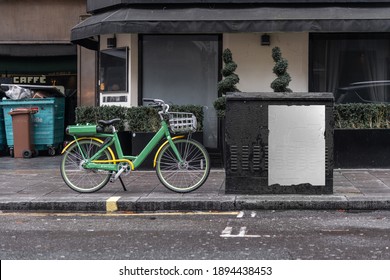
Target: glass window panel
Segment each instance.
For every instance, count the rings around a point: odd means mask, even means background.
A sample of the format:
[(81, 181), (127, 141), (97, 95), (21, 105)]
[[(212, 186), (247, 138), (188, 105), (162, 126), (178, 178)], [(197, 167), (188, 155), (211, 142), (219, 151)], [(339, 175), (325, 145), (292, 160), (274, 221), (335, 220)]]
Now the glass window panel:
[(104, 50), (100, 52), (100, 90), (103, 92), (127, 92), (128, 77), (127, 72), (127, 59), (128, 55), (127, 52), (127, 48), (117, 48), (113, 49)]
[(212, 104), (217, 97), (218, 69), (218, 35), (144, 35), (142, 42), (142, 89), (143, 97), (152, 98), (159, 98), (168, 103), (181, 105), (192, 104), (205, 106), (204, 129), (204, 143), (206, 147), (213, 148), (217, 148), (217, 120), (215, 111)]
[(310, 42), (311, 46), (310, 91), (319, 92), (333, 92), (337, 103), (367, 103), (390, 102), (390, 75), (389, 71), (390, 45), (390, 36), (387, 34), (312, 34)]

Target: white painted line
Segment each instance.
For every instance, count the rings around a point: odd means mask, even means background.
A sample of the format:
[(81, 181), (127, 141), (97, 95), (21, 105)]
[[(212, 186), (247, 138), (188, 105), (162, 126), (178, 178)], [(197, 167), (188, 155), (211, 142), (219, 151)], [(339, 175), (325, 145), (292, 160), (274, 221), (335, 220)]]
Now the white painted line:
[(154, 212), (144, 213), (130, 212), (106, 213), (102, 213), (86, 212), (88, 213), (80, 212), (65, 213), (57, 212), (46, 212), (42, 213), (38, 212), (37, 213), (23, 212), (7, 212), (5, 213), (0, 211), (0, 216), (18, 216), (25, 215), (23, 216), (42, 217), (48, 216), (61, 217), (69, 217), (78, 216), (82, 217), (97, 216), (108, 216), (106, 215), (115, 216), (136, 216), (134, 217), (141, 216), (180, 216), (189, 215), (187, 216), (196, 215), (208, 215), (206, 216), (212, 215), (233, 216), (237, 216), (238, 212), (237, 211), (227, 212)]
[(244, 237), (246, 233), (247, 229), (246, 231), (247, 228), (245, 227), (241, 227), (238, 235), (240, 237)]
[(231, 227), (226, 227), (222, 232), (220, 236), (220, 237), (227, 238), (233, 238), (231, 237), (240, 238), (253, 238), (264, 237), (260, 235), (247, 235), (247, 228), (245, 227), (241, 227), (239, 233), (235, 235), (232, 234), (233, 228)]
[[(240, 211), (237, 216), (237, 218), (243, 218), (245, 216), (245, 212), (244, 211)], [(252, 211), (250, 215), (252, 218), (256, 217), (257, 213), (254, 211)]]
[(115, 196), (108, 198), (106, 201), (106, 211), (109, 212), (113, 212), (118, 211), (117, 201), (122, 197), (119, 196)]
[(238, 215), (237, 214), (237, 218), (242, 218), (244, 215), (244, 211), (240, 211)]
[(231, 237), (232, 227), (227, 227), (221, 232), (223, 233), (219, 236), (224, 237)]

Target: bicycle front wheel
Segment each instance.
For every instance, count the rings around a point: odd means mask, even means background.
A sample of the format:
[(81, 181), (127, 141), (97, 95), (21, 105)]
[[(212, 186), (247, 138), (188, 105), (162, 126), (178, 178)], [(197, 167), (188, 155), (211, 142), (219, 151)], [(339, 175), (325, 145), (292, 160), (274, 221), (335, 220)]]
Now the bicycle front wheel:
[[(96, 153), (100, 148), (101, 143), (98, 142), (92, 139), (84, 139), (86, 140), (81, 140), (72, 144), (65, 152), (61, 164), (61, 175), (67, 185), (74, 190), (81, 193), (88, 193), (95, 192), (104, 187), (108, 182), (111, 176), (111, 172), (103, 170), (91, 169), (87, 169), (83, 167), (85, 161), (81, 151), (82, 150), (85, 157), (88, 159)], [(107, 148), (97, 160), (111, 160), (112, 158)]]
[(183, 193), (192, 191), (198, 188), (207, 180), (210, 170), (210, 161), (208, 153), (204, 146), (198, 142), (191, 139), (175, 139), (173, 141), (182, 158), (183, 162), (179, 162), (171, 146), (167, 144), (163, 147), (157, 158), (156, 171), (159, 179), (164, 186), (173, 191)]

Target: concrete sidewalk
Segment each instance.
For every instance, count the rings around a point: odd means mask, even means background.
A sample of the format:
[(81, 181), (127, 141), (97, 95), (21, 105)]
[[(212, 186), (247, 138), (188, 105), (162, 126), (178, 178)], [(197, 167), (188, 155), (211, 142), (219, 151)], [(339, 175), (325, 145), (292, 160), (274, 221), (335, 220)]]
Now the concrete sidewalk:
[(90, 194), (80, 194), (67, 187), (61, 177), (59, 169), (61, 156), (49, 157), (41, 156), (36, 158), (26, 159), (18, 159), (2, 156), (0, 160), (0, 210), (7, 211), (26, 210), (39, 211), (154, 211), (227, 211), (272, 209), (276, 210), (289, 209), (319, 209), (354, 210), (369, 210), (390, 209), (390, 169), (362, 170), (334, 170), (334, 194), (330, 195), (225, 195), (224, 190), (224, 169), (213, 169), (206, 183), (200, 188), (192, 193), (182, 194), (174, 193), (161, 185), (154, 171), (136, 171), (122, 178), (128, 191), (124, 192), (119, 182), (110, 183), (98, 192)]

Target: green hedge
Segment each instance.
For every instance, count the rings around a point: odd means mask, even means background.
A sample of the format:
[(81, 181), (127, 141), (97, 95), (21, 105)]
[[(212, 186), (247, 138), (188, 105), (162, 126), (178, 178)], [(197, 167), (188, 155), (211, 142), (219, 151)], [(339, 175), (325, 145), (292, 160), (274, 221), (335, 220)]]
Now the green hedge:
[[(96, 124), (98, 120), (102, 119), (107, 120), (120, 117), (121, 121), (116, 126), (119, 131), (127, 130), (135, 132), (156, 132), (160, 126), (160, 119), (157, 112), (158, 110), (154, 108), (145, 106), (127, 108), (120, 106), (104, 106), (98, 107), (86, 106), (76, 107), (76, 122), (81, 124), (90, 123)], [(390, 105), (386, 104), (337, 104), (334, 108), (334, 112), (335, 128), (349, 128), (353, 129), (370, 128), (390, 128)], [(170, 111), (175, 112), (190, 112), (194, 114), (198, 121), (198, 131), (203, 131), (203, 121), (204, 115), (202, 106), (194, 105), (172, 105)], [(225, 100), (221, 100), (222, 106)], [(224, 107), (220, 111), (224, 113)]]
[(217, 117), (220, 118), (221, 118), (225, 117), (226, 105), (226, 96), (221, 96), (214, 101), (213, 105), (217, 113)]
[[(160, 127), (160, 118), (158, 114), (158, 110), (155, 108), (144, 106), (136, 107), (108, 106), (95, 107), (89, 106), (81, 106), (76, 108), (76, 123), (83, 124), (89, 123), (93, 124), (97, 124), (98, 120), (108, 120), (116, 118), (120, 118), (122, 120), (115, 127), (120, 131), (126, 130), (134, 132), (157, 132)], [(203, 107), (199, 105), (172, 105), (170, 111), (175, 112), (190, 112), (194, 114), (198, 121), (198, 126), (197, 131), (203, 131)]]
[[(374, 128), (390, 128), (390, 104), (366, 104), (353, 103), (349, 104), (339, 104), (335, 105), (334, 110), (335, 128), (355, 129)], [(226, 97), (219, 97), (214, 103), (214, 107), (217, 111), (217, 117), (224, 117), (226, 108)]]
[(335, 105), (334, 115), (335, 123), (335, 128), (350, 128), (354, 129), (373, 128), (390, 128), (390, 104), (364, 104), (352, 103), (350, 104), (339, 104)]
[(125, 122), (127, 114), (127, 108), (119, 106), (103, 106), (99, 107), (85, 106), (81, 106), (76, 108), (75, 112), (76, 116), (76, 123), (83, 124), (89, 123), (92, 124), (97, 124), (98, 120), (108, 120), (116, 118), (120, 118), (122, 120), (115, 126), (118, 131), (123, 131), (125, 127)]

